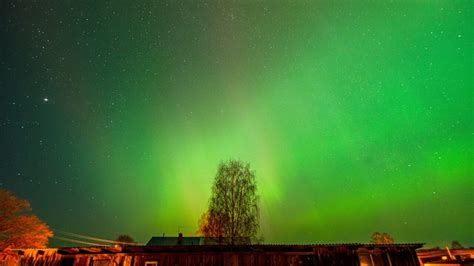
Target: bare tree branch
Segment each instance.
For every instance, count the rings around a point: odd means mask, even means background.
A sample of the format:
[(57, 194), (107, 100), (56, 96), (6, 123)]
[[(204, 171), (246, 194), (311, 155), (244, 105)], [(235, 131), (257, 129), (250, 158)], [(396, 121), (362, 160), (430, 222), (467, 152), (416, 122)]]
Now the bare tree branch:
[(257, 189), (256, 182), (255, 173), (250, 169), (250, 165), (236, 160), (231, 160), (219, 165), (212, 189), (212, 193), (207, 212), (202, 215), (199, 221), (199, 233), (207, 237), (212, 238), (223, 244), (247, 244), (253, 241), (257, 240), (257, 235), (259, 228), (259, 214)]

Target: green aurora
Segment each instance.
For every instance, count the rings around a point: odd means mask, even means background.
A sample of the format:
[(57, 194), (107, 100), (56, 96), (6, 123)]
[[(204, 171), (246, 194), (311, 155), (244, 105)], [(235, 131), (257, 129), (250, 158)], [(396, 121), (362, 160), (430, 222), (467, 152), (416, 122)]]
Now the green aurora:
[(145, 243), (152, 235), (196, 234), (198, 217), (206, 210), (212, 183), (219, 161), (235, 158), (248, 162), (256, 172), (261, 200), (261, 229), (267, 243), (368, 242), (373, 231), (389, 232), (397, 242), (426, 242), (430, 245), (444, 245), (458, 239), (464, 245), (474, 245), (473, 170), (473, 6), (471, 1), (340, 1), (196, 1), (175, 2), (141, 1), (132, 2), (56, 1), (42, 3), (22, 2), (2, 3), (1, 114), (2, 166), (0, 170), (0, 185), (31, 201), (34, 211), (54, 229), (112, 239), (124, 232)]

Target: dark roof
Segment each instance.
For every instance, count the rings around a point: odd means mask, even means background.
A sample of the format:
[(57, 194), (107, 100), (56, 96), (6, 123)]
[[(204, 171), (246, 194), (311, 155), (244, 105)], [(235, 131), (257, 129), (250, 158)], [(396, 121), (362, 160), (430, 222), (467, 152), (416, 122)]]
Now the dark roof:
[(181, 237), (181, 243), (179, 242), (180, 238), (178, 237), (152, 237), (145, 246), (180, 246), (178, 245), (187, 246), (200, 245), (202, 240), (202, 237)]
[[(145, 246), (184, 246), (207, 245), (215, 245), (219, 244), (218, 240), (213, 238), (207, 237), (181, 237), (181, 242), (179, 237), (168, 237), (162, 236), (164, 237), (152, 237)], [(250, 244), (250, 239), (247, 237), (242, 237), (234, 239), (236, 245), (245, 245)], [(230, 238), (221, 238), (222, 243), (230, 243)]]

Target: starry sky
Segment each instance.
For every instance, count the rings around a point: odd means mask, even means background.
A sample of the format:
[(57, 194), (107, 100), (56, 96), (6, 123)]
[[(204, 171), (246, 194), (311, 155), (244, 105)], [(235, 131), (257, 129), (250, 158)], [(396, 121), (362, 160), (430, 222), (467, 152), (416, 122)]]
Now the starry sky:
[[(234, 158), (249, 162), (256, 173), (261, 201), (261, 231), (267, 243), (307, 243), (368, 242), (373, 231), (389, 232), (397, 242), (425, 242), (429, 245), (444, 245), (458, 239), (464, 245), (474, 245), (473, 166), (473, 4), (469, 1), (250, 1), (18, 1), (1, 1), (0, 116), (0, 186), (31, 202), (34, 212), (53, 229), (110, 239), (126, 232), (143, 244), (153, 235), (196, 234), (198, 217), (206, 210), (212, 183), (219, 162)], [(54, 238), (51, 245), (66, 244)]]

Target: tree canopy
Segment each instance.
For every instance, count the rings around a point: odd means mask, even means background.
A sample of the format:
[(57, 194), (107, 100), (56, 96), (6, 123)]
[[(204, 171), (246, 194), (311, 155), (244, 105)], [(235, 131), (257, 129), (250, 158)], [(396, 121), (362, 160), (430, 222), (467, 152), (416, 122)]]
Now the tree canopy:
[(259, 228), (259, 211), (256, 179), (255, 172), (251, 169), (249, 164), (236, 160), (228, 160), (230, 161), (220, 163), (212, 188), (212, 194), (209, 203), (208, 209), (201, 217), (199, 221), (199, 229), (198, 233), (206, 237), (212, 238), (220, 244), (247, 244), (256, 240)]
[(4, 189), (0, 189), (0, 250), (7, 248), (45, 248), (48, 242), (48, 238), (53, 236), (53, 234), (45, 223), (40, 220), (36, 215), (32, 214), (30, 204), (27, 200), (19, 199), (13, 195), (8, 191)]
[(464, 248), (462, 244), (457, 240), (453, 240), (451, 244), (451, 248), (454, 249), (462, 249)]
[(127, 245), (127, 243), (134, 244), (136, 244), (135, 243), (134, 239), (130, 236), (126, 234), (122, 234), (120, 235), (119, 235), (115, 241), (116, 241), (116, 245)]
[(394, 243), (394, 239), (387, 233), (374, 232), (371, 237), (371, 243), (374, 244), (392, 244)]

